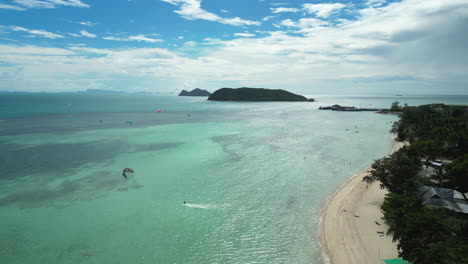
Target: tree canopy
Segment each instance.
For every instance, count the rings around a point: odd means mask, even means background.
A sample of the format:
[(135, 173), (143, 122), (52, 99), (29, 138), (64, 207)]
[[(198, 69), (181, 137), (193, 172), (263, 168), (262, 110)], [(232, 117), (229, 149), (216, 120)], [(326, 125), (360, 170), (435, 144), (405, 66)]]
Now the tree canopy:
[[(381, 187), (389, 191), (381, 208), (394, 239), (397, 243), (400, 257), (414, 264), (425, 264), (432, 263), (445, 264), (468, 263), (468, 215), (437, 206), (428, 207), (423, 205), (423, 201), (416, 194), (415, 190), (422, 185), (453, 188), (461, 192), (468, 192), (468, 107), (439, 104), (424, 105), (416, 107), (401, 106), (396, 102), (391, 106), (392, 112), (399, 112), (400, 120), (395, 123), (391, 131), (397, 134), (398, 140), (410, 142), (411, 146), (405, 147), (387, 157), (375, 161), (372, 165), (372, 170), (363, 180), (369, 183), (379, 181)], [(418, 173), (423, 169), (423, 165), (427, 168), (431, 165), (438, 175), (422, 176)]]
[(382, 188), (387, 188), (390, 192), (399, 193), (406, 193), (414, 191), (417, 185), (417, 175), (422, 165), (420, 158), (412, 148), (404, 147), (398, 151), (385, 158), (377, 160), (371, 166), (372, 169), (369, 175), (364, 177), (364, 180), (368, 183), (378, 180)]

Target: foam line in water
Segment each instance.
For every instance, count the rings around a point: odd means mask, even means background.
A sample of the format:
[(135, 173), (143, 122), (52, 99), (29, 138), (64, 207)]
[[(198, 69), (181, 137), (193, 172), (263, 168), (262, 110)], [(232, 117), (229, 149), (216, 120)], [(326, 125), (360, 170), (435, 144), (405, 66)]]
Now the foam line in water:
[(212, 209), (216, 207), (215, 205), (203, 204), (194, 204), (187, 203), (183, 204), (184, 206), (192, 208), (207, 209)]
[(219, 209), (223, 208), (227, 206), (226, 204), (194, 204), (186, 203), (181, 205), (191, 208), (206, 209)]

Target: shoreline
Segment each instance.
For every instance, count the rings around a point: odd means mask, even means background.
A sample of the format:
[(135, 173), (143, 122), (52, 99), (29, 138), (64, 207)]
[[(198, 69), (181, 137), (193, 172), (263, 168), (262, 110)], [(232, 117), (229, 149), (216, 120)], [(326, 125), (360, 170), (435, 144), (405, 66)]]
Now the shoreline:
[[(387, 191), (380, 189), (379, 182), (368, 184), (362, 181), (363, 177), (369, 172), (371, 166), (354, 175), (333, 193), (321, 210), (319, 233), (320, 239), (320, 245), (326, 262), (332, 264), (362, 264), (367, 263), (371, 264), (382, 263), (381, 259), (389, 259), (398, 257), (397, 245), (392, 241), (392, 237), (385, 235), (388, 229), (381, 217), (383, 216), (380, 210), (380, 206)], [(396, 141), (390, 153), (393, 153), (406, 144), (405, 143)], [(376, 232), (383, 232), (383, 234)]]

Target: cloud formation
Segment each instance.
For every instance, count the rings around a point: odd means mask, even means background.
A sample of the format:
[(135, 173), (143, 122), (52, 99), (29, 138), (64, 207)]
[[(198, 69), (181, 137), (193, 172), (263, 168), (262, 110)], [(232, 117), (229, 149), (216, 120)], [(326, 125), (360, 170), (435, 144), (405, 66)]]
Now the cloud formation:
[[(318, 16), (316, 12), (309, 16), (298, 19), (284, 19), (278, 22), (279, 29), (256, 31), (256, 37), (252, 38), (245, 32), (234, 34), (236, 38), (224, 39), (209, 37), (197, 42), (189, 41), (174, 50), (158, 48), (118, 48), (108, 49), (79, 46), (47, 49), (39, 46), (5, 45), (0, 46), (0, 89), (10, 89), (25, 90), (30, 89), (59, 91), (66, 87), (70, 90), (101, 89), (143, 90), (150, 87), (159, 87), (161, 92), (176, 91), (186, 83), (211, 89), (228, 86), (252, 86), (290, 89), (302, 93), (337, 91), (403, 93), (448, 93), (464, 93), (468, 84), (468, 54), (466, 50), (468, 43), (468, 2), (464, 0), (405, 0), (378, 6), (374, 0), (360, 9), (350, 8), (345, 12), (354, 12), (353, 19), (345, 20), (329, 14), (326, 18)], [(130, 37), (116, 35), (113, 40), (130, 41)]]
[(313, 14), (318, 17), (322, 18), (326, 18), (335, 13), (339, 11), (347, 6), (346, 4), (336, 3), (328, 4), (330, 3), (326, 4), (303, 4), (303, 9), (310, 14)]
[(234, 33), (233, 36), (236, 37), (251, 37), (255, 36), (255, 34), (249, 33)]
[(140, 35), (125, 37), (119, 37), (111, 36), (102, 38), (107, 40), (122, 41), (132, 41), (145, 42), (154, 43), (159, 42), (163, 42), (163, 40), (159, 39), (157, 39), (149, 38), (144, 35)]
[(89, 32), (85, 30), (81, 30), (80, 32), (81, 36), (82, 36), (90, 38), (94, 38), (98, 35)]
[(53, 33), (43, 30), (33, 30), (22, 27), (16, 26), (9, 26), (11, 27), (7, 27), (12, 31), (16, 31), (25, 32), (31, 34), (28, 36), (35, 36), (47, 38), (51, 39), (64, 38), (64, 36), (62, 35), (57, 34)]
[(300, 10), (296, 8), (289, 8), (283, 7), (280, 7), (276, 8), (270, 8), (270, 9), (274, 14), (277, 13), (296, 12), (299, 12)]
[(0, 9), (7, 9), (12, 10), (23, 11), (27, 9), (22, 7), (16, 6), (5, 4), (0, 3)]
[(96, 25), (97, 24), (89, 21), (82, 21), (80, 22), (75, 22), (78, 24), (91, 27)]
[(80, 0), (14, 0), (11, 2), (13, 2), (20, 5), (25, 8), (55, 8), (58, 6), (68, 6), (75, 7), (88, 8), (91, 6), (85, 3), (84, 3)]
[(180, 9), (173, 12), (178, 14), (182, 17), (189, 20), (204, 20), (216, 22), (230, 25), (239, 26), (260, 25), (261, 23), (257, 21), (247, 20), (243, 19), (239, 17), (229, 18), (223, 18), (213, 13), (208, 12), (201, 8), (201, 4), (202, 0), (161, 0), (161, 1), (169, 3), (179, 7)]

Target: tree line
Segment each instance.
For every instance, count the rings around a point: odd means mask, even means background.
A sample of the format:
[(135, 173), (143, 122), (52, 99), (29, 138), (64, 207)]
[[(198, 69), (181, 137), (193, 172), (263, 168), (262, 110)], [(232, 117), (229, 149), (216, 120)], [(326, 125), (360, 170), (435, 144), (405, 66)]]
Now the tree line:
[[(396, 134), (398, 141), (405, 141), (410, 143), (387, 157), (374, 161), (371, 172), (363, 180), (369, 183), (379, 180), (381, 188), (389, 190), (381, 207), (386, 222), (390, 227), (389, 231), (397, 245), (400, 257), (414, 264), (455, 264), (468, 263), (468, 215), (441, 207), (424, 205), (422, 199), (416, 195), (419, 186), (429, 186), (454, 189), (462, 193), (468, 192), (468, 106), (437, 104), (424, 105), (416, 107), (405, 106), (401, 108), (396, 101), (392, 106), (391, 111), (399, 113), (399, 121), (395, 122), (391, 131)], [(429, 176), (420, 173), (438, 161), (444, 164), (434, 168)]]

